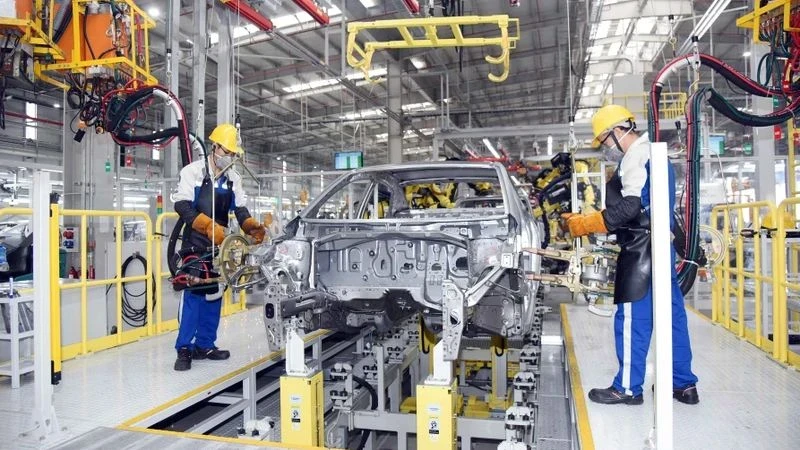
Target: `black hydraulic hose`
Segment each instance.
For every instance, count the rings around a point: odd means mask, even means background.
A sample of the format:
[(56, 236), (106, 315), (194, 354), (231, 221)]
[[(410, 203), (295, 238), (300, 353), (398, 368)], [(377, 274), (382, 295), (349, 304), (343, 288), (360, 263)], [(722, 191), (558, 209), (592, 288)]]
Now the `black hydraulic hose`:
[[(375, 411), (378, 407), (378, 396), (377, 392), (373, 386), (368, 383), (365, 379), (353, 375), (352, 378), (358, 385), (365, 389), (370, 393), (371, 397), (371, 409)], [(361, 438), (357, 447), (356, 446), (357, 450), (363, 450), (365, 447), (367, 441), (372, 430), (367, 429), (363, 429), (362, 432)]]
[(61, 7), (58, 12), (55, 18), (55, 21), (57, 25), (52, 38), (53, 42), (58, 43), (63, 36), (68, 26), (72, 19), (72, 9), (71, 5), (66, 5), (66, 2), (62, 2)]
[[(130, 292), (127, 288), (127, 282), (122, 282), (122, 300), (121, 311), (124, 322), (131, 327), (142, 327), (146, 325), (147, 321), (147, 304), (145, 298), (145, 304), (140, 308), (133, 307), (129, 298), (140, 298), (146, 294), (147, 289), (140, 293), (135, 294)], [(120, 278), (124, 279), (131, 263), (138, 260), (142, 264), (144, 273), (147, 273), (147, 260), (140, 254), (134, 253), (125, 260), (121, 266), (120, 271)], [(152, 282), (152, 292), (156, 291), (156, 283), (155, 278), (151, 278)], [(108, 286), (105, 292), (107, 296), (114, 284)], [(157, 301), (154, 296), (153, 305), (154, 310)]]
[(172, 278), (175, 277), (178, 271), (178, 261), (175, 256), (177, 255), (176, 249), (177, 241), (183, 233), (185, 223), (183, 219), (179, 217), (174, 226), (170, 234), (167, 250), (168, 260), (168, 267)]

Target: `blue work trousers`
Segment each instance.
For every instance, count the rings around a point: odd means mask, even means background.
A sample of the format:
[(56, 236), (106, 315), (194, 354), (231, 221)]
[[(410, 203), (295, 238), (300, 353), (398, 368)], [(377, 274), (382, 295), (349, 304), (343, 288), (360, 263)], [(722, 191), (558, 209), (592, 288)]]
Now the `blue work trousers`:
[[(652, 284), (645, 296), (638, 301), (618, 304), (614, 320), (616, 352), (619, 363), (619, 370), (613, 382), (613, 388), (628, 395), (642, 395), (646, 368), (646, 360), (653, 328), (653, 303)], [(672, 282), (673, 388), (681, 388), (697, 383), (697, 378), (691, 370), (692, 355), (683, 295), (677, 280), (673, 275)]]
[(198, 347), (204, 349), (214, 348), (217, 335), (217, 329), (220, 321), (221, 305), (221, 298), (214, 300), (207, 300), (206, 295), (194, 293), (190, 290), (183, 290), (182, 295), (181, 307), (179, 311), (179, 330), (175, 348), (179, 349), (185, 347), (191, 349)]

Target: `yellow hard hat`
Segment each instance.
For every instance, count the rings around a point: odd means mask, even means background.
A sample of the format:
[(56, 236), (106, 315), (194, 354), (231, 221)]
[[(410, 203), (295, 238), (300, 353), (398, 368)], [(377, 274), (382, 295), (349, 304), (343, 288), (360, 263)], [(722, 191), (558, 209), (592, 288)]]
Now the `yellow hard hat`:
[(622, 106), (612, 104), (600, 108), (593, 116), (591, 121), (592, 123), (593, 135), (592, 148), (598, 148), (601, 144), (599, 138), (608, 131), (628, 121), (633, 122), (635, 119), (634, 115), (626, 108)]
[(238, 145), (238, 132), (235, 126), (229, 123), (224, 123), (217, 126), (211, 133), (209, 137), (209, 140), (217, 144), (227, 151), (241, 156), (245, 151)]

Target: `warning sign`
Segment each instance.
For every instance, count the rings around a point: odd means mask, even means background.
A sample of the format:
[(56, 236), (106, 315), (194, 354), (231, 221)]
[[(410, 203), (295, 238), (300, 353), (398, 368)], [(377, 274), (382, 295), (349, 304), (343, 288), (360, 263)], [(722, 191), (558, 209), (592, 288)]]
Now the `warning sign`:
[(435, 442), (439, 440), (440, 428), (440, 422), (438, 417), (434, 417), (429, 419), (428, 432), (430, 440)]
[(299, 408), (291, 408), (290, 411), (290, 419), (292, 424), (292, 428), (296, 431), (300, 429), (301, 425), (301, 412)]

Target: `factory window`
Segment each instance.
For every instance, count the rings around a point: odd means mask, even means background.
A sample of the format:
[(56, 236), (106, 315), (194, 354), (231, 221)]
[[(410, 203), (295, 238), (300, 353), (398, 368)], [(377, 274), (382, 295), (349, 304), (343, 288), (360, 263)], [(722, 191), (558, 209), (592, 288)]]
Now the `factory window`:
[(26, 139), (35, 140), (37, 139), (37, 135), (36, 120), (38, 111), (37, 104), (33, 103), (26, 102), (26, 116), (29, 117), (25, 119), (25, 127), (24, 131)]
[(325, 200), (317, 207), (316, 211), (309, 211), (309, 217), (314, 217), (320, 219), (353, 219), (357, 218), (367, 192), (372, 182), (367, 180), (363, 180), (346, 184), (337, 189), (329, 194)]

